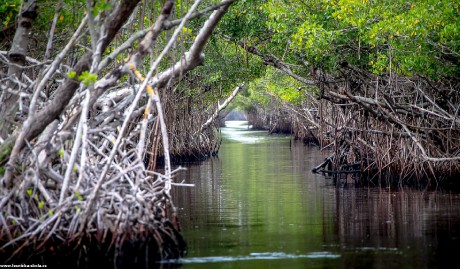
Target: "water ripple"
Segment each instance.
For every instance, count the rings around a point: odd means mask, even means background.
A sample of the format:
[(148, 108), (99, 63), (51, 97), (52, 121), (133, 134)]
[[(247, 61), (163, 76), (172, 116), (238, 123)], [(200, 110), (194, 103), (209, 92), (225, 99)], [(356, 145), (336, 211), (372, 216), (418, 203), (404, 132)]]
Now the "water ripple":
[(251, 253), (246, 256), (221, 256), (201, 257), (185, 258), (170, 260), (165, 260), (160, 263), (173, 263), (177, 264), (196, 263), (206, 263), (229, 262), (239, 261), (258, 260), (267, 260), (290, 259), (333, 259), (340, 258), (340, 255), (329, 252), (313, 252), (306, 254), (292, 254), (280, 252), (265, 252), (261, 253)]

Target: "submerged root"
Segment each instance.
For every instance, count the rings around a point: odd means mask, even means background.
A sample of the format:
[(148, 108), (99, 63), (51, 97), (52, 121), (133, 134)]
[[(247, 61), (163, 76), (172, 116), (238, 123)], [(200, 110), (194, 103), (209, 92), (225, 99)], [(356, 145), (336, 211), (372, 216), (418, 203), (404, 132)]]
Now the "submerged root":
[[(120, 233), (116, 234), (108, 230), (73, 235), (71, 239), (64, 239), (57, 235), (52, 236), (42, 243), (39, 238), (29, 238), (22, 242), (18, 242), (14, 245), (10, 245), (4, 248), (0, 252), (0, 259), (3, 263), (22, 264), (20, 263), (35, 264), (45, 264), (51, 267), (63, 266), (81, 268), (99, 266), (104, 266), (101, 268), (126, 268), (130, 267), (141, 268), (152, 267), (159, 261), (165, 259), (172, 259), (184, 256), (186, 251), (186, 244), (179, 232), (170, 224), (166, 223), (160, 227), (148, 228), (140, 233), (135, 234), (129, 233)], [(101, 232), (105, 235), (103, 237), (99, 236)]]

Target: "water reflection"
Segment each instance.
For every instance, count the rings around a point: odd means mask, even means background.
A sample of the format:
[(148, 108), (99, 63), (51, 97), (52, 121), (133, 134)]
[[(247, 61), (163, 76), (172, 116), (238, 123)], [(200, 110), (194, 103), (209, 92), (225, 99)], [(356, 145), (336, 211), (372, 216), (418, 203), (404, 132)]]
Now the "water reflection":
[[(222, 129), (224, 140), (218, 157), (198, 164), (190, 164), (180, 180), (195, 184), (194, 188), (175, 189), (174, 197), (178, 207), (184, 235), (189, 245), (189, 255), (179, 262), (185, 268), (389, 268), (445, 268), (449, 262), (455, 261), (455, 255), (460, 249), (460, 195), (456, 194), (403, 189), (396, 191), (384, 188), (371, 188), (337, 187), (332, 179), (310, 173), (312, 167), (324, 159), (325, 154), (296, 142), (285, 136), (270, 136), (265, 132), (255, 132), (240, 124)], [(315, 253), (324, 255), (311, 258)]]
[(173, 260), (168, 260), (161, 262), (167, 264), (172, 264), (203, 263), (212, 263), (231, 262), (238, 261), (261, 260), (268, 260), (291, 259), (308, 259), (329, 258), (333, 259), (341, 257), (339, 255), (327, 252), (315, 252), (304, 255), (290, 254), (279, 252), (272, 253), (270, 252), (263, 253), (251, 253), (247, 256), (227, 256), (205, 257), (200, 257), (188, 258)]

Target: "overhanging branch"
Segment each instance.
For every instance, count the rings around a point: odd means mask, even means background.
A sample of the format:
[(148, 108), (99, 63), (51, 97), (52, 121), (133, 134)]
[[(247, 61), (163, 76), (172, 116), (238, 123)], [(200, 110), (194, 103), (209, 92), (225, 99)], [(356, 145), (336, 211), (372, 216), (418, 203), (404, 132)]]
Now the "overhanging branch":
[(199, 132), (201, 132), (209, 126), (218, 116), (220, 112), (221, 111), (225, 108), (226, 108), (229, 103), (235, 98), (240, 90), (244, 88), (244, 83), (235, 88), (231, 95), (226, 99), (224, 101), (222, 104), (218, 104), (220, 103), (218, 102), (216, 110), (209, 118), (201, 127)]

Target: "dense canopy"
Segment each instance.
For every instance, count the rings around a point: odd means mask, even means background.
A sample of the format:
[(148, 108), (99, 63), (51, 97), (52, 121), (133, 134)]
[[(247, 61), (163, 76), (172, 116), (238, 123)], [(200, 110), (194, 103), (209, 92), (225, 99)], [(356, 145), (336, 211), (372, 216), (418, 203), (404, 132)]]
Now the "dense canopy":
[[(286, 132), (327, 152), (330, 156), (313, 170), (335, 176), (353, 175), (358, 183), (391, 178), (399, 182), (423, 182), (429, 185), (456, 180), (460, 174), (460, 3), (456, 0), (425, 0), (421, 1), (389, 0), (175, 0), (5, 0), (0, 3), (0, 225), (0, 243), (14, 250), (18, 246), (43, 248), (49, 240), (67, 241), (84, 235), (105, 242), (113, 240), (120, 249), (127, 238), (123, 234), (129, 230), (133, 241), (141, 243), (146, 235), (158, 251), (156, 258), (182, 256), (185, 247), (175, 221), (175, 209), (169, 190), (182, 183), (174, 182), (174, 161), (208, 158), (217, 154), (220, 146), (219, 121), (234, 108), (243, 111), (253, 126), (275, 132)], [(44, 242), (35, 247), (29, 242)]]

